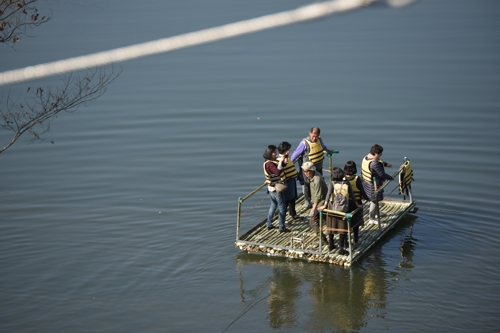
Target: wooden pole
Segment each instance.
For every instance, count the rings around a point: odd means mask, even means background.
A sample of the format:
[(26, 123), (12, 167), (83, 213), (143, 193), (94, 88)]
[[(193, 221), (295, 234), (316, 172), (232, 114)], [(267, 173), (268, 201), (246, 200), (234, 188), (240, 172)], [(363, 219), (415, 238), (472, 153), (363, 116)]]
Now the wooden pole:
[(240, 196), (238, 199), (237, 220), (237, 224), (236, 237), (236, 241), (240, 240), (239, 239), (240, 228), (241, 216), (241, 211), (242, 199)]

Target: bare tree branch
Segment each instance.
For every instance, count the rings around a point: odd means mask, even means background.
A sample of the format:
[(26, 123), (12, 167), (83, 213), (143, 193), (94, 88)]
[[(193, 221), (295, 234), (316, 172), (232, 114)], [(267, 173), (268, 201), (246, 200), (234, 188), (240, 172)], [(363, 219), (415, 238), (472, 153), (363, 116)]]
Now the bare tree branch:
[[(14, 136), (10, 142), (0, 150), (1, 153), (11, 146), (23, 134), (27, 132), (32, 134), (31, 142), (42, 140), (42, 135), (46, 133), (50, 130), (50, 122), (59, 112), (63, 111), (71, 113), (76, 111), (81, 105), (85, 105), (103, 95), (106, 91), (108, 86), (121, 74), (121, 70), (117, 72), (113, 67), (108, 75), (102, 67), (96, 69), (88, 70), (83, 77), (71, 75), (63, 79), (63, 83), (61, 87), (43, 89), (40, 87), (36, 89), (27, 88), (27, 93), (31, 92), (31, 96), (23, 99), (19, 98), (12, 100), (9, 94), (6, 98), (6, 105), (5, 109), (0, 109), (0, 126), (5, 129), (14, 132)], [(0, 95), (0, 104), (3, 98)]]
[(13, 45), (21, 40), (20, 36), (29, 36), (27, 33), (28, 29), (32, 29), (50, 20), (50, 14), (40, 16), (37, 8), (33, 4), (38, 0), (0, 0), (0, 43), (4, 43), (9, 46), (13, 47)]

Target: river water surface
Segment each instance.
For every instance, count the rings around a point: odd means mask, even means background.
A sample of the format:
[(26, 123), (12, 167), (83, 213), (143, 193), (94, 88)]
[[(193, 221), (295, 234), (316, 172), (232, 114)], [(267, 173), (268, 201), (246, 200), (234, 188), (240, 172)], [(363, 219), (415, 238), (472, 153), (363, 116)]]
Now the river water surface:
[[(400, 10), (379, 6), (323, 19), (123, 63), (123, 72), (103, 97), (72, 114), (62, 114), (52, 122), (44, 143), (29, 144), (26, 136), (0, 155), (0, 332), (8, 332), (314, 332), (493, 332), (500, 328), (499, 204), (500, 196), (500, 3), (495, 0), (426, 0)], [(294, 149), (312, 126), (319, 126), (327, 147), (340, 150), (333, 163), (342, 167), (346, 160), (360, 161), (374, 142), (384, 146), (384, 160), (396, 165), (410, 157), (415, 174), (413, 193), (420, 210), (407, 218), (351, 270), (327, 264), (283, 260), (245, 254), (234, 247), (237, 200), (262, 183), (262, 153), (267, 145), (289, 140)], [(158, 39), (307, 5), (303, 0), (206, 1), (39, 0), (39, 9), (52, 11), (52, 19), (11, 49), (2, 45), (0, 71), (8, 70)], [(62, 77), (54, 77), (0, 87), (1, 95), (17, 96), (30, 88), (59, 83)], [(243, 230), (263, 219), (269, 202), (265, 199), (255, 220), (245, 220)], [(399, 250), (404, 236), (414, 238), (413, 246), (404, 254)], [(2, 147), (10, 140), (10, 132), (0, 132)]]

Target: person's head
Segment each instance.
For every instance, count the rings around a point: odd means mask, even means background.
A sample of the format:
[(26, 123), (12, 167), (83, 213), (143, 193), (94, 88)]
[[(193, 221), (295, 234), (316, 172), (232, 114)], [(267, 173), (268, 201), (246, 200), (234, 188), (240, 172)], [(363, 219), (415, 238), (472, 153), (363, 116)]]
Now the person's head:
[(335, 166), (337, 167), (333, 167), (332, 172), (332, 180), (335, 181), (339, 181), (343, 179), (344, 178), (344, 174), (343, 170), (339, 167)]
[(318, 127), (314, 127), (310, 129), (309, 137), (312, 142), (316, 142), (320, 135), (320, 129)]
[(344, 171), (345, 175), (349, 176), (354, 175), (357, 173), (357, 169), (356, 164), (354, 161), (347, 161), (344, 167)]
[(311, 162), (306, 162), (300, 167), (303, 169), (304, 173), (308, 179), (310, 179), (314, 177), (316, 170), (316, 169), (313, 163)]
[(276, 159), (276, 155), (277, 147), (273, 145), (268, 145), (264, 153), (263, 154), (263, 158), (267, 160), (272, 160)]
[(381, 145), (375, 144), (371, 147), (370, 151), (370, 155), (371, 154), (374, 156), (378, 155), (378, 157), (382, 156), (383, 148)]
[(289, 152), (291, 148), (291, 144), (285, 141), (280, 143), (277, 149), (280, 154), (285, 155)]

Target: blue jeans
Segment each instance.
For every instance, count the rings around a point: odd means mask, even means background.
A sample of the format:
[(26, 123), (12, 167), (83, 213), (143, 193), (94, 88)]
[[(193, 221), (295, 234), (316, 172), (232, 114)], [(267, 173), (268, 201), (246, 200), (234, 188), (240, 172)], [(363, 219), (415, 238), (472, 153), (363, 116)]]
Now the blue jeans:
[(274, 192), (269, 192), (270, 197), (271, 201), (271, 205), (268, 214), (267, 227), (271, 227), (274, 214), (277, 208), (279, 211), (278, 219), (279, 221), (279, 229), (281, 230), (285, 229), (285, 224), (286, 206), (284, 196), (284, 192), (278, 194), (275, 190)]

